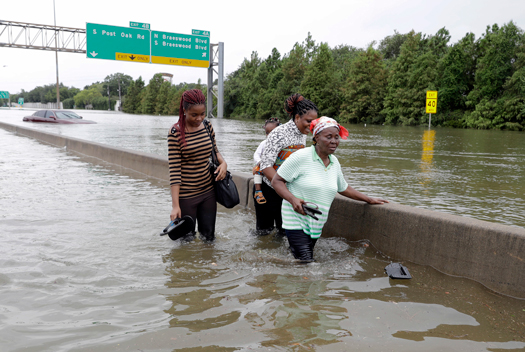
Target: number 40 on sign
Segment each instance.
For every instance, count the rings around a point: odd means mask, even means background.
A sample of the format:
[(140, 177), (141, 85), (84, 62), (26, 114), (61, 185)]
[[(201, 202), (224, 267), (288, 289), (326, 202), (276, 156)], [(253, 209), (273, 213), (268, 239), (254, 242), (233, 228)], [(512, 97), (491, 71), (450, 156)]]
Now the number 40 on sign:
[(426, 113), (437, 113), (437, 104), (438, 92), (436, 91), (427, 91), (426, 94)]

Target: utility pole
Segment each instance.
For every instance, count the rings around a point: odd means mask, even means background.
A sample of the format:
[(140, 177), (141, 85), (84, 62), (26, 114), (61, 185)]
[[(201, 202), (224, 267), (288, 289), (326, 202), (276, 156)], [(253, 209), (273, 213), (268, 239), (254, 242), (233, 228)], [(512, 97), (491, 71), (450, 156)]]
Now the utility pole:
[(121, 90), (121, 83), (119, 78), (118, 83), (119, 89), (118, 87), (119, 95), (119, 100), (120, 104), (119, 107), (119, 111), (122, 111), (122, 105)]
[(55, 39), (56, 67), (56, 80), (57, 78), (56, 87), (57, 108), (58, 109), (60, 109), (59, 81), (58, 60), (58, 37), (59, 33), (56, 26), (56, 15), (55, 4), (55, 0), (53, 0), (54, 17), (55, 35)]
[(110, 96), (109, 81), (107, 86), (108, 100), (108, 111), (110, 111), (111, 110), (110, 105)]

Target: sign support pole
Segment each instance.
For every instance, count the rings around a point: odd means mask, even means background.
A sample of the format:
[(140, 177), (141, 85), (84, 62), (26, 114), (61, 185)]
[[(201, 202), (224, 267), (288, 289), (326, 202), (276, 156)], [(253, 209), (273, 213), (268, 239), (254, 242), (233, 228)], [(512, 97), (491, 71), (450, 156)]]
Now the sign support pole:
[(217, 117), (219, 118), (223, 118), (223, 110), (224, 88), (224, 43), (219, 41), (218, 51), (219, 50), (218, 74), (218, 94)]
[[(210, 65), (208, 69), (207, 92), (207, 113), (209, 117), (223, 118), (224, 112), (223, 113), (224, 106), (223, 104), (224, 94), (224, 44), (222, 41), (217, 44), (210, 44)], [(214, 82), (213, 75), (214, 70), (218, 77), (217, 93), (214, 92), (213, 85)], [(217, 99), (217, 105), (213, 107), (213, 99), (214, 95)], [(217, 107), (216, 116), (212, 115), (215, 108)], [(213, 69), (215, 65), (219, 68), (217, 70)]]
[(429, 113), (429, 130), (431, 127), (431, 113)]
[(59, 31), (57, 30), (56, 23), (56, 18), (55, 1), (53, 0), (54, 17), (55, 37), (55, 43), (56, 63), (56, 80), (57, 78), (56, 87), (56, 88), (57, 109), (60, 109), (60, 100), (59, 85), (59, 81), (58, 60), (58, 39)]

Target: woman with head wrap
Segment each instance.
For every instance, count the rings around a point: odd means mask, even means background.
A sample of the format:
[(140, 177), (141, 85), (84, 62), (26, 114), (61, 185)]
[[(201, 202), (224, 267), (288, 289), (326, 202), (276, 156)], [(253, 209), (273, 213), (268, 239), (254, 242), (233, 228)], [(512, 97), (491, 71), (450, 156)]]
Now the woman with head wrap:
[[(187, 215), (197, 221), (199, 233), (204, 241), (213, 241), (215, 237), (215, 225), (217, 208), (213, 182), (209, 169), (209, 160), (214, 144), (219, 165), (216, 171), (216, 182), (226, 177), (227, 165), (212, 139), (215, 140), (215, 135), (212, 125), (205, 120), (206, 114), (205, 98), (202, 92), (196, 88), (183, 93), (180, 104), (179, 121), (171, 128), (168, 138), (169, 164), (170, 179), (172, 202), (171, 220)], [(184, 239), (189, 240), (194, 238), (194, 230)], [(206, 130), (205, 124), (209, 125), (210, 133)]]
[[(370, 204), (381, 204), (389, 202), (378, 198), (372, 198), (359, 192), (348, 185), (342, 173), (341, 167), (337, 159), (333, 154), (338, 147), (340, 138), (347, 139), (348, 131), (331, 118), (324, 116), (313, 121), (309, 126), (313, 134), (314, 145), (296, 152), (288, 158), (278, 170), (272, 181), (272, 185), (276, 192), (283, 198), (282, 211), (283, 226), (290, 245), (290, 249), (295, 258), (305, 262), (313, 261), (313, 251), (316, 241), (321, 235), (322, 229), (327, 219), (330, 207), (337, 193), (352, 199), (364, 201)], [(303, 205), (310, 206), (314, 203), (322, 214), (314, 214), (318, 219), (306, 215)]]
[(306, 136), (310, 131), (309, 129), (311, 121), (317, 118), (318, 110), (314, 103), (306, 99), (301, 94), (294, 94), (285, 100), (284, 108), (287, 113), (290, 117), (290, 121), (275, 128), (268, 136), (265, 148), (261, 156), (260, 169), (264, 176), (261, 188), (266, 200), (264, 204), (255, 203), (256, 217), (256, 227), (258, 235), (268, 235), (275, 227), (283, 236), (281, 212), (282, 199), (275, 191), (272, 187), (271, 182), (277, 170), (286, 159), (295, 152), (305, 147), (306, 141)]

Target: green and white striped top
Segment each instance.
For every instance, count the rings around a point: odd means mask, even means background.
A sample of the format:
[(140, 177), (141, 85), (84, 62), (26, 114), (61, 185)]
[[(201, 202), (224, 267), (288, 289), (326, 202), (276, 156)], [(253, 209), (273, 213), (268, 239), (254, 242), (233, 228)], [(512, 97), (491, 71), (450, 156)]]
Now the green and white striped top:
[(344, 178), (338, 159), (333, 155), (329, 155), (330, 163), (326, 168), (321, 158), (317, 154), (314, 146), (312, 146), (298, 151), (292, 154), (280, 167), (277, 172), (287, 183), (286, 185), (288, 189), (295, 197), (310, 202), (316, 203), (323, 214), (318, 216), (319, 220), (316, 220), (308, 216), (300, 214), (294, 211), (292, 205), (287, 201), (283, 199), (282, 210), (283, 228), (290, 230), (302, 230), (312, 238), (320, 238), (322, 229), (327, 219), (329, 210), (337, 192), (342, 192), (349, 186)]

